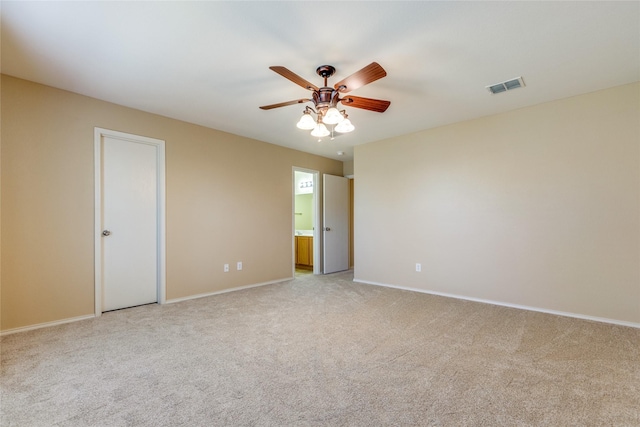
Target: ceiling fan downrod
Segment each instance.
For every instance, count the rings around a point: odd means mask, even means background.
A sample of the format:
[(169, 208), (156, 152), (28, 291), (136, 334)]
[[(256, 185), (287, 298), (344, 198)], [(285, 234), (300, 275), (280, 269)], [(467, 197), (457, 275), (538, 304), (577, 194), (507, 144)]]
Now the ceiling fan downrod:
[(336, 106), (337, 102), (339, 102), (338, 91), (328, 86), (328, 82), (327, 81), (329, 77), (333, 76), (336, 70), (332, 65), (321, 65), (316, 70), (317, 74), (324, 79), (324, 86), (315, 91), (312, 96), (316, 109), (326, 111), (328, 108)]

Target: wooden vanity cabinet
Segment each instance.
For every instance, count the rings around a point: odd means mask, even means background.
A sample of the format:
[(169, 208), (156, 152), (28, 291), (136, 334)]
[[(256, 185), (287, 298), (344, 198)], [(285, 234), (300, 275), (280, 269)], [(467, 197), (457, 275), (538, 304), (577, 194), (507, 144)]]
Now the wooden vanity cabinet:
[(295, 236), (295, 244), (296, 266), (303, 267), (313, 267), (313, 236)]

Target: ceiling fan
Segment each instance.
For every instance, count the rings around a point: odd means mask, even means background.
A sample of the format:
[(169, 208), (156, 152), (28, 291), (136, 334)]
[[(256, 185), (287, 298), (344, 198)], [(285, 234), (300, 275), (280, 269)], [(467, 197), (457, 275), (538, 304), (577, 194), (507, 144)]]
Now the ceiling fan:
[[(365, 67), (335, 84), (332, 88), (327, 85), (327, 81), (336, 71), (335, 67), (328, 65), (322, 65), (316, 69), (316, 73), (324, 79), (324, 86), (319, 88), (286, 68), (282, 66), (273, 66), (268, 68), (313, 93), (311, 97), (258, 107), (264, 110), (268, 110), (285, 106), (309, 102), (313, 102), (315, 109), (308, 106), (305, 109), (297, 127), (308, 130), (313, 129), (311, 136), (322, 137), (331, 134), (324, 124), (336, 125), (333, 130), (343, 133), (352, 131), (354, 127), (349, 120), (345, 110), (339, 111), (337, 107), (338, 103), (356, 108), (383, 113), (389, 106), (391, 101), (360, 97), (349, 95), (341, 97), (341, 95), (373, 82), (386, 76), (386, 71), (375, 61)], [(316, 120), (311, 116), (311, 112), (316, 114)]]

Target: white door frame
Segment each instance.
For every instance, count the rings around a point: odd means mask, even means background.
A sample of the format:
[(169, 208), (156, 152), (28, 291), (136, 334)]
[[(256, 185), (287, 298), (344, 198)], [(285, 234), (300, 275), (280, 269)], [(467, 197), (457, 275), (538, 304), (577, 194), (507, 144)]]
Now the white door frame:
[(166, 303), (166, 257), (165, 212), (165, 141), (96, 127), (94, 131), (94, 192), (95, 196), (94, 205), (94, 250), (95, 316), (99, 317), (102, 313), (102, 281), (103, 273), (102, 250), (102, 137), (106, 137), (157, 146), (157, 181), (158, 185), (157, 204), (157, 270), (157, 276), (158, 280), (157, 287), (158, 303), (162, 304)]
[(295, 194), (295, 172), (297, 171), (311, 174), (313, 178), (313, 213), (314, 217), (313, 224), (313, 274), (322, 274), (322, 233), (319, 232), (322, 228), (320, 210), (320, 199), (319, 195), (322, 191), (321, 184), (319, 177), (319, 171), (315, 170), (292, 166), (292, 246), (293, 262), (292, 273), (292, 277), (295, 277)]

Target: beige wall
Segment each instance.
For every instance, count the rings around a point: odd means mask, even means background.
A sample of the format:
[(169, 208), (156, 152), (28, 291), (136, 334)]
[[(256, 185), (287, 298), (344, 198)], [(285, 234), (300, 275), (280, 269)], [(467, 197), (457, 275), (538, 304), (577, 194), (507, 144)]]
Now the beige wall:
[[(640, 324), (640, 84), (632, 84), (356, 147), (355, 158), (355, 279), (373, 282), (618, 321)], [(422, 263), (422, 273), (415, 272), (415, 263)]]
[(295, 196), (295, 230), (313, 230), (313, 194), (299, 194)]
[[(1, 112), (1, 190), (2, 194), (1, 329), (5, 330), (92, 314), (94, 307), (93, 230), (93, 138), (94, 126), (166, 140), (167, 300), (286, 278), (292, 276), (292, 167), (296, 166), (342, 176), (342, 162), (316, 156), (139, 111), (2, 75)], [(243, 272), (223, 273), (222, 265), (243, 260)]]
[(352, 176), (354, 173), (354, 161), (352, 160), (347, 160), (349, 161), (344, 161), (343, 170), (343, 175), (346, 176)]

